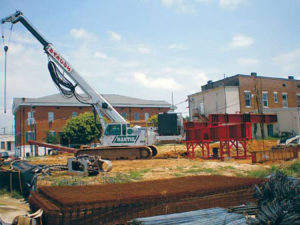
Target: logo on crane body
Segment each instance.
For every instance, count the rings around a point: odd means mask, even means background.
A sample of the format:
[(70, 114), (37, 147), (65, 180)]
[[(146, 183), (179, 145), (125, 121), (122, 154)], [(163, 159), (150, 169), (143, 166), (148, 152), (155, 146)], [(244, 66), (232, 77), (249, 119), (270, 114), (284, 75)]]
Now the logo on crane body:
[(52, 46), (47, 47), (47, 51), (52, 57), (56, 59), (56, 60), (66, 71), (71, 72), (72, 70), (72, 68), (62, 56), (58, 53), (57, 52)]
[(139, 136), (133, 135), (129, 136), (116, 136), (113, 141), (113, 143), (135, 143), (137, 141), (138, 137)]

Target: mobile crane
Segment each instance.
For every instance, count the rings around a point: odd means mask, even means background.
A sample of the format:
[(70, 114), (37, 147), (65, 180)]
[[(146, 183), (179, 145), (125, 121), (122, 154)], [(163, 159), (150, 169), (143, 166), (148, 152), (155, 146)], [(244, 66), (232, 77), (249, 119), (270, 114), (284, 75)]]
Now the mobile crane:
[[(153, 131), (138, 126), (130, 127), (130, 125), (113, 107), (101, 94), (96, 91), (86, 82), (63, 56), (55, 49), (53, 45), (44, 38), (31, 24), (24, 16), (21, 11), (16, 11), (15, 13), (6, 17), (1, 20), (1, 24), (10, 23), (14, 24), (20, 22), (24, 25), (27, 30), (41, 43), (45, 52), (48, 57), (48, 68), (52, 79), (63, 95), (68, 98), (74, 96), (80, 102), (92, 105), (99, 117), (103, 132), (100, 141), (101, 146), (93, 148), (88, 148), (80, 150), (76, 153), (76, 156), (84, 155), (95, 156), (100, 156), (105, 159), (145, 159), (157, 155), (157, 149), (155, 145), (156, 139), (156, 135)], [(79, 88), (85, 93), (87, 97), (84, 97), (77, 92)], [(107, 124), (104, 119), (103, 114), (105, 114), (111, 122)]]

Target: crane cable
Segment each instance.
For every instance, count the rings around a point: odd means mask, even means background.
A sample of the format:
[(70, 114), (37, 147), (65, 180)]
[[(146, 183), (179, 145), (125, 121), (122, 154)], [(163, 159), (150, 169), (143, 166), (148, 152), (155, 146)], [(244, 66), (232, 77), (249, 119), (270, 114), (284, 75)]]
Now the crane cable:
[(60, 91), (62, 95), (66, 98), (70, 98), (74, 96), (80, 103), (92, 105), (94, 117), (94, 122), (96, 127), (101, 135), (102, 131), (102, 129), (97, 122), (96, 117), (96, 109), (95, 104), (87, 101), (91, 99), (89, 97), (85, 97), (78, 94), (76, 91), (77, 84), (74, 85), (64, 74), (64, 73), (60, 71), (56, 64), (48, 57), (49, 62), (48, 63), (48, 69), (50, 73), (51, 77), (53, 81)]
[(48, 63), (48, 69), (50, 73), (51, 77), (53, 81), (60, 91), (65, 98), (70, 98), (74, 96), (80, 103), (86, 104), (93, 105), (90, 101), (89, 103), (90, 98), (81, 95), (76, 92), (76, 88), (78, 85), (79, 84), (74, 84), (65, 76), (63, 72), (60, 71), (60, 70), (55, 63), (48, 57), (49, 62)]
[(4, 112), (6, 115), (6, 106), (7, 108), (6, 100), (6, 96), (7, 90), (6, 92), (7, 82), (7, 58), (8, 46), (10, 42), (11, 37), (13, 28), (13, 24), (11, 24), (9, 36), (7, 43), (6, 45), (5, 43), (5, 39), (3, 25), (1, 26), (2, 38), (4, 49), (4, 61), (5, 59), (4, 64)]

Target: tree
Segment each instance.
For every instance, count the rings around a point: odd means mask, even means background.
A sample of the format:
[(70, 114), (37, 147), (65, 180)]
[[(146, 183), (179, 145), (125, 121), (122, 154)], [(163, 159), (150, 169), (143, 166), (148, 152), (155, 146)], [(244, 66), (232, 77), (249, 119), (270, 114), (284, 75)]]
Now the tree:
[(64, 136), (68, 138), (70, 142), (70, 144), (88, 144), (90, 143), (97, 138), (98, 140), (100, 137), (102, 132), (102, 128), (99, 122), (99, 118), (97, 116), (96, 123), (95, 125), (95, 121), (94, 116), (91, 112), (88, 112), (81, 114), (76, 117), (73, 117), (67, 120), (67, 122), (63, 129)]
[(151, 116), (147, 121), (147, 122), (152, 124), (152, 126), (157, 127), (158, 127), (158, 114)]
[(51, 132), (49, 131), (47, 131), (46, 134), (46, 143), (53, 144), (57, 144), (58, 143), (57, 136)]

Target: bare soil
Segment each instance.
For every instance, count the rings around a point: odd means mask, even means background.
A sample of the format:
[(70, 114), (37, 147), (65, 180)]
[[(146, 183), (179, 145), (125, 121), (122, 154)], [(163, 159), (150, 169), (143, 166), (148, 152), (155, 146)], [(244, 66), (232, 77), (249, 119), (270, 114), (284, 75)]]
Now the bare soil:
[[(214, 175), (237, 176), (246, 176), (249, 172), (257, 170), (265, 170), (270, 168), (273, 164), (277, 165), (288, 164), (288, 162), (280, 161), (253, 165), (250, 159), (245, 160), (225, 159), (225, 161), (215, 160), (204, 160), (200, 158), (200, 151), (198, 147), (196, 150), (196, 158), (192, 160), (186, 157), (186, 148), (185, 144), (165, 144), (158, 146), (158, 154), (155, 158), (148, 160), (123, 160), (113, 161), (113, 170), (106, 174), (100, 174), (95, 177), (88, 177), (78, 178), (71, 175), (66, 172), (58, 172), (49, 177), (40, 177), (38, 183), (39, 186), (52, 185), (64, 185), (63, 179), (66, 180), (71, 179), (71, 185), (76, 185), (81, 182), (84, 184), (98, 184), (105, 183), (105, 177), (116, 177), (120, 174), (124, 174), (128, 175), (128, 181), (143, 181), (179, 177), (197, 175)], [(74, 157), (73, 154), (61, 154), (54, 156), (38, 157), (30, 159), (31, 163), (36, 164), (66, 164), (69, 157)], [(277, 140), (253, 140), (248, 142), (248, 151), (253, 151), (266, 150), (270, 149), (277, 144)], [(218, 143), (213, 143), (210, 147), (215, 147), (219, 145)]]

